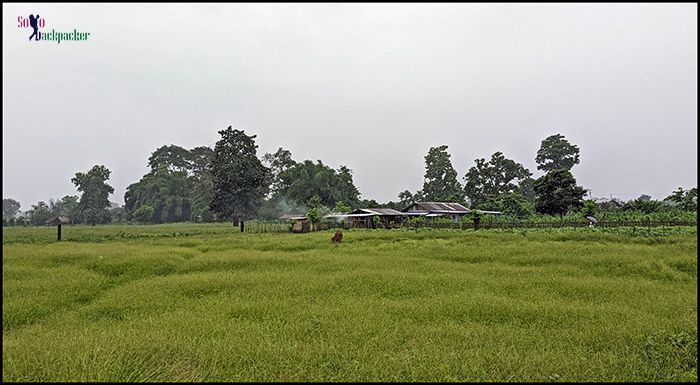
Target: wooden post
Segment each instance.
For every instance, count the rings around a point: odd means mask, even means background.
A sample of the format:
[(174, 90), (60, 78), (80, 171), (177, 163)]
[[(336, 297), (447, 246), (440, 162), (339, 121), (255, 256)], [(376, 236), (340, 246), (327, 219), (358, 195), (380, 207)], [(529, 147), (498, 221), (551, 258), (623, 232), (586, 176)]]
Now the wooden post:
[(240, 228), (242, 234), (244, 231), (244, 222), (242, 219), (240, 222)]
[(57, 228), (57, 241), (61, 241), (61, 230), (62, 226), (61, 222), (59, 222)]

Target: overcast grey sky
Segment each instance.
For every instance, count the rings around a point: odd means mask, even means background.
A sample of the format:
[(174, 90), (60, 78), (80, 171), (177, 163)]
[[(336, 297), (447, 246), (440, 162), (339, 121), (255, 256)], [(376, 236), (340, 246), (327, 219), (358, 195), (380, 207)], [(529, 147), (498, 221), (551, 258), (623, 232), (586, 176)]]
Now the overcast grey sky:
[[(347, 165), (363, 198), (394, 201), (404, 188), (414, 192), (422, 187), (425, 155), (430, 147), (446, 144), (461, 179), (477, 158), (488, 158), (496, 150), (521, 163), (539, 177), (534, 158), (543, 138), (559, 132), (581, 149), (580, 163), (572, 171), (579, 184), (592, 190), (593, 197), (614, 196), (627, 200), (646, 193), (660, 200), (680, 186), (686, 189), (697, 185), (697, 4), (393, 4), (3, 4), (3, 197), (21, 201), (23, 211), (40, 200), (78, 194), (70, 180), (74, 174), (102, 163), (113, 172), (109, 183), (116, 189), (110, 200), (123, 204), (124, 189), (147, 172), (147, 158), (159, 145), (214, 146), (219, 131), (230, 125), (257, 136), (258, 156), (282, 146), (290, 150), (295, 160), (319, 159), (334, 168)], [(17, 17), (38, 14), (47, 21), (43, 30), (91, 32), (87, 42), (28, 42), (32, 29), (18, 27)]]

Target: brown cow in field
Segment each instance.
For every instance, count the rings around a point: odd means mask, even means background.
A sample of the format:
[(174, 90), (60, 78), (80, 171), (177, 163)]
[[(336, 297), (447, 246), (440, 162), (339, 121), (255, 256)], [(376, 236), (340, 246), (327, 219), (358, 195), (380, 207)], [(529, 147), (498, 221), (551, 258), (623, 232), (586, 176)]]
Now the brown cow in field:
[(335, 244), (339, 244), (342, 240), (343, 235), (341, 231), (336, 231), (335, 235), (331, 238), (331, 242)]

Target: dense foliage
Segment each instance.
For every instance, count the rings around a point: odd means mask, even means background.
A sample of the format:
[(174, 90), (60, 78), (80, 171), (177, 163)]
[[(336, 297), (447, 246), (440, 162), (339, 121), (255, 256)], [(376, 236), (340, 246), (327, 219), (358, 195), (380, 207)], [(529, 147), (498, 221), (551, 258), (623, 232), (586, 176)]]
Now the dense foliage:
[(452, 164), (450, 159), (450, 155), (447, 151), (448, 146), (443, 145), (436, 147), (431, 147), (428, 153), (425, 157), (425, 162), (426, 168), (424, 178), (424, 182), (422, 190), (417, 193), (416, 200), (440, 202), (464, 202), (462, 187), (457, 180), (457, 173)]
[(551, 171), (535, 181), (534, 186), (536, 197), (535, 209), (539, 212), (545, 214), (557, 214), (561, 217), (570, 210), (580, 208), (582, 204), (582, 199), (586, 192), (586, 190), (576, 184), (576, 180), (568, 170), (564, 169), (556, 169)]
[(99, 223), (103, 224), (109, 222), (111, 218), (109, 210), (110, 203), (108, 198), (110, 194), (114, 192), (114, 188), (106, 183), (109, 178), (111, 171), (102, 165), (96, 165), (86, 173), (78, 172), (71, 180), (76, 186), (77, 190), (82, 193), (79, 203), (80, 215), (84, 222), (93, 225)]
[(537, 153), (536, 160), (539, 169), (547, 172), (559, 169), (571, 170), (572, 167), (580, 162), (579, 157), (579, 150), (578, 146), (572, 144), (567, 141), (563, 135), (559, 134), (555, 134), (546, 138), (541, 142), (541, 146)]
[(342, 165), (337, 171), (324, 164), (319, 160), (315, 163), (310, 160), (305, 160), (290, 167), (280, 172), (278, 194), (300, 205), (306, 205), (312, 197), (317, 196), (320, 200), (321, 205), (331, 209), (338, 201), (342, 201), (354, 207), (359, 203), (359, 192), (353, 183), (352, 170)]
[(128, 219), (140, 222), (155, 223), (212, 220), (213, 215), (208, 208), (213, 194), (213, 189), (210, 165), (214, 152), (209, 147), (196, 147), (190, 150), (174, 145), (157, 148), (148, 160), (150, 171), (138, 182), (128, 186), (125, 195), (125, 208)]
[(263, 165), (256, 155), (255, 135), (248, 136), (241, 130), (234, 129), (230, 126), (225, 130), (219, 131), (221, 138), (216, 144), (211, 168), (213, 185), (213, 195), (211, 203), (211, 208), (220, 218), (229, 220), (236, 224), (241, 220), (251, 218), (258, 210), (269, 188), (266, 182), (269, 182), (269, 169)]
[(500, 151), (493, 154), (488, 162), (483, 158), (475, 160), (476, 165), (470, 168), (464, 177), (465, 181), (464, 192), (472, 207), (478, 207), (487, 201), (496, 201), (499, 196), (513, 193), (520, 190), (523, 181), (527, 180), (532, 174), (529, 170), (519, 163), (507, 158)]

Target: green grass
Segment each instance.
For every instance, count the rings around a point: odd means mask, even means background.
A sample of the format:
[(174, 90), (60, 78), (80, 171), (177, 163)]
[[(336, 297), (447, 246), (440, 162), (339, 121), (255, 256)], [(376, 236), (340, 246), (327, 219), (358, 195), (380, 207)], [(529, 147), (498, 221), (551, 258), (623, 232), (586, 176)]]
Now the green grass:
[(62, 243), (55, 242), (55, 228), (3, 228), (3, 381), (697, 381), (697, 235), (694, 227), (677, 234), (626, 235), (588, 229), (548, 231), (346, 230), (341, 246), (330, 244), (331, 231), (307, 234), (241, 234), (227, 224), (148, 226), (64, 226)]

